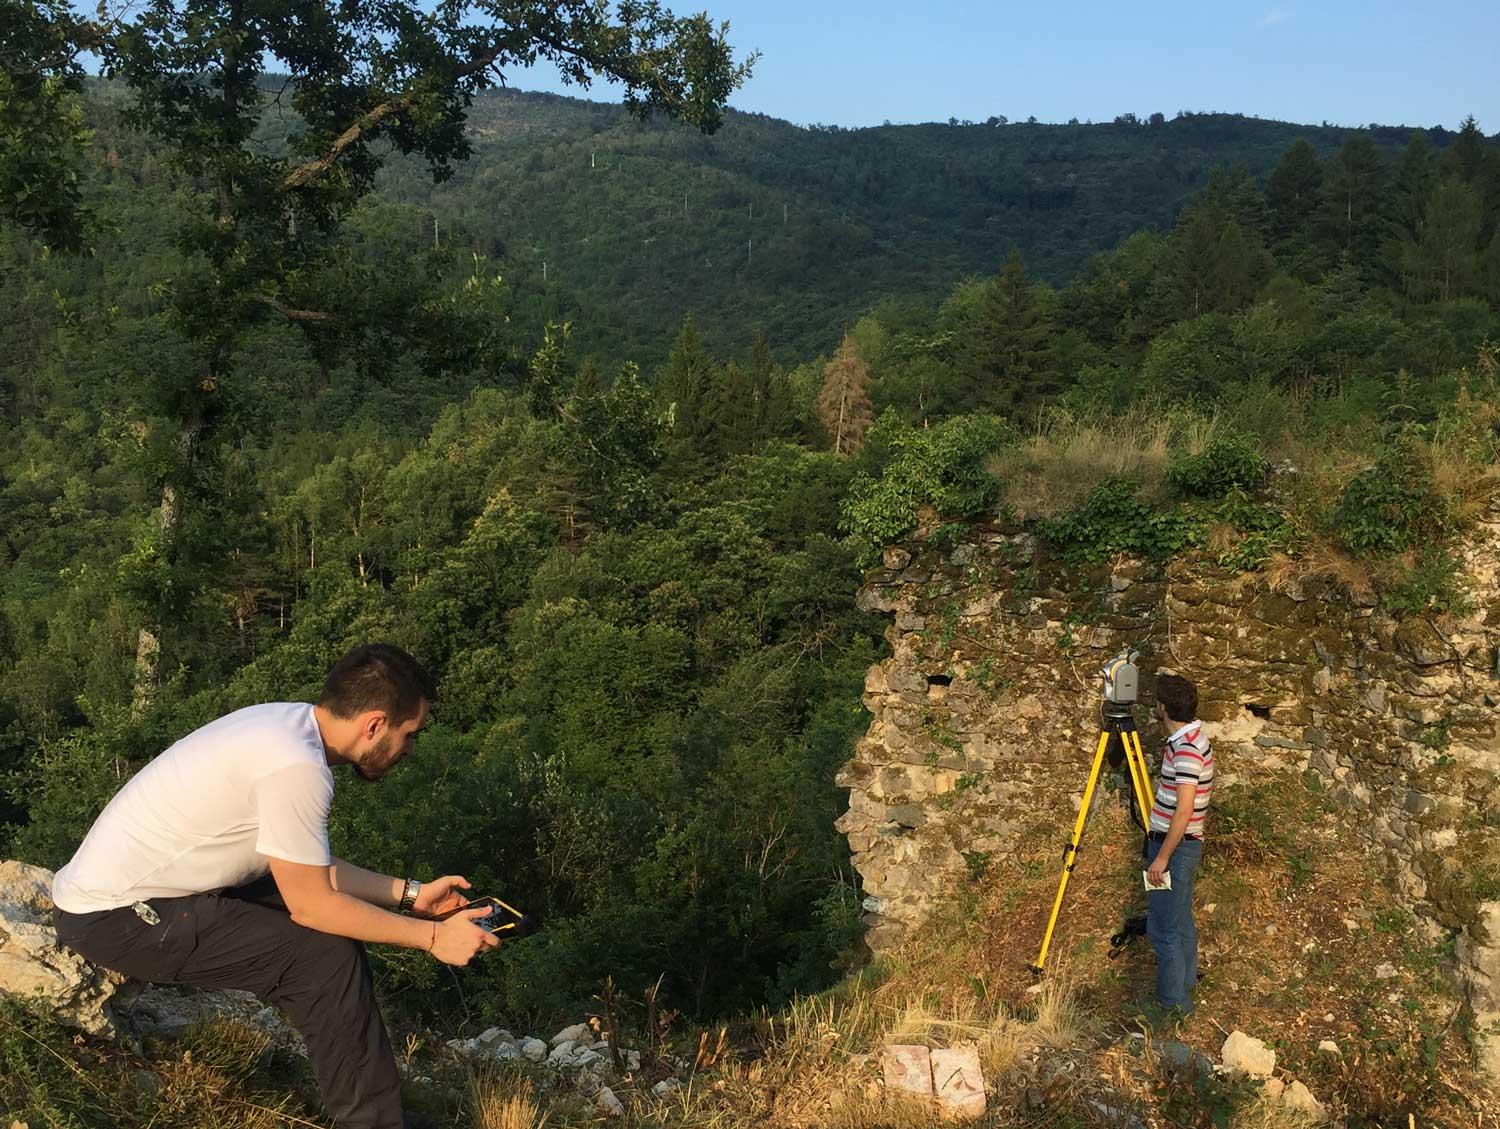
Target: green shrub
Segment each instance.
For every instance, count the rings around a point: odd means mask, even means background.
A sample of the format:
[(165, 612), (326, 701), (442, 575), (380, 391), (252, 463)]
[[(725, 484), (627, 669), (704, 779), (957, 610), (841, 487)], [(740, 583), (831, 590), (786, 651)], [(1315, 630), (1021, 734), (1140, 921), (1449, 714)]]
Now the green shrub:
[(864, 561), (872, 561), (881, 548), (909, 533), (916, 527), (918, 508), (929, 504), (944, 518), (974, 517), (996, 501), (1000, 483), (984, 466), (985, 459), (1006, 442), (1010, 434), (1008, 426), (997, 416), (959, 416), (932, 428), (912, 428), (889, 411), (882, 416), (866, 442), (886, 447), (888, 460), (878, 476), (862, 473), (854, 479), (843, 507), (843, 526), (859, 545)]
[(1418, 441), (1404, 436), (1370, 468), (1357, 475), (1346, 487), (1332, 516), (1333, 533), (1353, 552), (1374, 556), (1395, 554), (1443, 540), (1452, 528), (1451, 508), (1434, 487), (1430, 463)]
[(1175, 492), (1181, 495), (1206, 498), (1222, 498), (1232, 489), (1251, 490), (1263, 483), (1269, 471), (1269, 465), (1249, 440), (1239, 436), (1215, 437), (1199, 455), (1175, 455), (1167, 465), (1166, 479)]
[(1198, 526), (1192, 517), (1176, 509), (1165, 511), (1157, 510), (1138, 496), (1136, 483), (1128, 479), (1113, 479), (1095, 488), (1079, 506), (1055, 519), (1039, 521), (1036, 528), (1039, 535), (1058, 549), (1065, 562), (1070, 564), (1102, 562), (1120, 553), (1128, 553), (1156, 560), (1165, 559), (1198, 541)]
[(1213, 522), (1231, 527), (1236, 534), (1231, 543), (1216, 553), (1216, 562), (1221, 566), (1242, 571), (1258, 569), (1277, 553), (1287, 553), (1292, 549), (1296, 536), (1295, 530), (1284, 512), (1275, 506), (1252, 500), (1239, 487), (1229, 489), (1224, 499), (1208, 511), (1207, 515)]
[(1450, 614), (1462, 615), (1473, 609), (1472, 600), (1468, 591), (1466, 574), (1460, 561), (1445, 545), (1429, 545), (1418, 554), (1414, 563), (1401, 566), (1392, 579), (1382, 585), (1381, 604), (1396, 615)]

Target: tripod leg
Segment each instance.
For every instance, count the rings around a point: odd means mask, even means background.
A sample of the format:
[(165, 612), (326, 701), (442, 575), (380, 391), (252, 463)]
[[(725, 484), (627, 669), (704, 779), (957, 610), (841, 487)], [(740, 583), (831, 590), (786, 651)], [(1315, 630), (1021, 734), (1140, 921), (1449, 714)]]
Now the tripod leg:
[(1130, 731), (1121, 735), (1126, 747), (1126, 758), (1130, 771), (1132, 785), (1143, 823), (1149, 828), (1150, 813), (1153, 800), (1153, 794), (1149, 767), (1146, 761), (1138, 732)]
[(1103, 763), (1109, 738), (1108, 732), (1101, 732), (1097, 748), (1072, 834), (1064, 853), (1062, 872), (1049, 919), (1033, 971), (1040, 974), (1043, 969), (1050, 942), (1059, 916), (1067, 885), (1073, 868)]

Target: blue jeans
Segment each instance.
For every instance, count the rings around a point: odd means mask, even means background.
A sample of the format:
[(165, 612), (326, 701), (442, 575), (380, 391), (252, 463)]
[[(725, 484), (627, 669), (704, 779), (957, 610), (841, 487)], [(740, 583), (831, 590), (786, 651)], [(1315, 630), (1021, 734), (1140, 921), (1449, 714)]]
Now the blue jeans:
[[(1192, 895), (1194, 875), (1201, 857), (1202, 841), (1184, 838), (1172, 853), (1167, 868), (1171, 876), (1172, 889), (1148, 893), (1147, 932), (1155, 950), (1157, 961), (1156, 997), (1159, 1004), (1165, 1008), (1177, 1007), (1187, 1014), (1193, 1010), (1191, 994), (1197, 983), (1197, 933), (1192, 911)], [(1161, 841), (1153, 838), (1146, 844), (1146, 863), (1148, 867), (1160, 851)]]

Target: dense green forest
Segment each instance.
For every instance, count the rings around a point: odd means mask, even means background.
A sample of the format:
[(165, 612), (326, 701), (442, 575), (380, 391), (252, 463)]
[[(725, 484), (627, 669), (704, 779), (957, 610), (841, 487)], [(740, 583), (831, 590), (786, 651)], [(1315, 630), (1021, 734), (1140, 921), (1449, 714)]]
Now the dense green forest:
[[(730, 112), (725, 129), (709, 137), (662, 122), (638, 122), (613, 106), (548, 95), (492, 90), (473, 107), (476, 155), (436, 189), (410, 165), (393, 164), (382, 181), (384, 198), (421, 208), (419, 222), (502, 262), (513, 284), (535, 293), (552, 318), (574, 317), (582, 349), (654, 362), (664, 359), (675, 326), (690, 312), (713, 347), (730, 351), (747, 347), (756, 331), (766, 332), (783, 362), (815, 356), (866, 310), (888, 296), (938, 298), (963, 276), (992, 273), (1012, 246), (1020, 248), (1033, 275), (1058, 286), (1071, 279), (1090, 257), (1144, 228), (1165, 229), (1215, 166), (1241, 166), (1263, 178), (1294, 139), (1305, 138), (1322, 157), (1332, 156), (1352, 131), (1206, 113), (1127, 115), (1099, 124), (990, 120), (855, 129), (800, 127), (761, 115)], [(1374, 126), (1365, 134), (1390, 158), (1405, 144), (1409, 129)], [(1438, 128), (1428, 138), (1440, 150), (1454, 135)]]
[[(1399, 614), (1444, 614), (1467, 599), (1455, 541), (1491, 495), (1500, 437), (1500, 154), (1471, 119), (1439, 145), (1424, 132), (1329, 131), (1214, 117), (1088, 127), (1003, 125), (809, 132), (737, 114), (709, 142), (577, 103), (506, 96), (478, 103), (479, 157), (434, 195), (403, 166), (385, 173), (380, 194), (292, 222), (290, 236), (226, 239), (226, 188), (160, 139), (117, 89), (95, 98), (78, 191), (92, 232), (82, 255), (50, 247), (34, 221), (7, 223), (0, 247), (0, 765), (7, 777), (4, 853), (58, 866), (120, 781), (177, 736), (229, 709), (259, 700), (307, 698), (347, 646), (378, 637), (406, 646), (441, 673), (442, 703), (416, 755), (379, 788), (341, 780), (333, 831), (339, 854), (395, 873), (459, 872), (537, 913), (544, 931), (451, 978), (419, 953), (381, 953), (382, 987), (412, 1007), (465, 1006), (474, 1015), (548, 1015), (590, 998), (607, 975), (634, 992), (661, 977), (673, 1006), (705, 1016), (823, 986), (858, 957), (859, 894), (834, 825), (842, 801), (833, 776), (867, 721), (858, 695), (885, 625), (854, 607), (862, 570), (933, 506), (936, 538), (958, 537), (974, 517), (1026, 525), (1067, 560), (1203, 549), (1227, 567), (1322, 571)], [(789, 202), (784, 261), (823, 264), (795, 284), (769, 253), (742, 281), (627, 258), (630, 228), (558, 258), (557, 296), (528, 278), (545, 232), (578, 229), (632, 198), (636, 224), (666, 224), (687, 168), (699, 185), (699, 222)], [(696, 318), (672, 319), (667, 356), (652, 361), (658, 318), (700, 300)], [(600, 196), (563, 189), (598, 151)], [(282, 232), (283, 213), (266, 211), (238, 232)], [(249, 136), (204, 158), (206, 169), (254, 148)], [(917, 154), (943, 154), (944, 178), (919, 175)], [(727, 220), (711, 236), (728, 249), (748, 235)], [(707, 227), (675, 251), (698, 256)]]

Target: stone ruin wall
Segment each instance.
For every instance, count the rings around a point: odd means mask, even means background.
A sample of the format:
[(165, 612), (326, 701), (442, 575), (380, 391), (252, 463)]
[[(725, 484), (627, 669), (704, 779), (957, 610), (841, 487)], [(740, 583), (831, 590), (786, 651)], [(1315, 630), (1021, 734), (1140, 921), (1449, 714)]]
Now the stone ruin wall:
[[(1144, 699), (1157, 669), (1173, 669), (1195, 680), (1222, 783), (1283, 767), (1318, 773), (1340, 801), (1361, 813), (1366, 834), (1385, 852), (1403, 900), (1433, 927), (1457, 930), (1461, 970), (1480, 1026), (1500, 1017), (1500, 901), (1489, 901), (1500, 880), (1500, 518), (1499, 510), (1482, 522), (1464, 551), (1476, 610), (1460, 621), (1393, 617), (1355, 602), (1327, 582), (1300, 581), (1272, 591), (1258, 574), (1230, 574), (1192, 555), (1161, 566), (1135, 561), (1070, 569), (1049, 557), (1028, 534), (977, 525), (957, 546), (941, 550), (921, 540), (890, 548), (859, 594), (860, 607), (890, 614), (891, 657), (868, 671), (864, 698), (874, 720), (838, 779), (850, 792), (850, 808), (840, 821), (865, 888), (869, 944), (877, 951), (890, 948), (923, 919), (966, 870), (965, 852), (1004, 856), (1037, 821), (1036, 811), (1075, 813), (1098, 735), (1099, 667), (1125, 643), (1140, 646)], [(1149, 754), (1157, 735), (1144, 705), (1136, 713)]]

